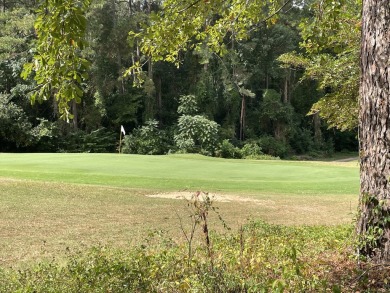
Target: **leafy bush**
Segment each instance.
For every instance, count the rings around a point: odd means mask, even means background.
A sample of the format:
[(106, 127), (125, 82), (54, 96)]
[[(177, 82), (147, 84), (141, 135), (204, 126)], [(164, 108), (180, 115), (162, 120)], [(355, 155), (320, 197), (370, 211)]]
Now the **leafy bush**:
[(73, 131), (69, 133), (62, 136), (58, 137), (58, 147), (57, 151), (64, 152), (72, 152), (79, 153), (83, 152), (98, 153), (114, 152), (117, 138), (115, 133), (103, 127), (89, 133), (87, 133), (81, 130)]
[(188, 292), (334, 292), (377, 291), (378, 282), (358, 282), (362, 272), (357, 270), (353, 260), (349, 258), (353, 227), (348, 226), (330, 227), (291, 227), (272, 225), (262, 222), (251, 222), (237, 233), (223, 236), (211, 232), (213, 246), (211, 255), (205, 245), (197, 246), (189, 261), (188, 248), (185, 243), (178, 244), (168, 239), (155, 243), (149, 239), (130, 249), (120, 250), (104, 247), (98, 247), (86, 252), (68, 256), (66, 262), (51, 262), (18, 269), (0, 270), (0, 292)]
[(155, 120), (148, 120), (145, 125), (141, 127), (134, 130), (133, 133), (124, 137), (122, 152), (125, 153), (141, 154), (148, 155), (159, 155), (167, 153), (169, 148), (169, 135), (166, 135), (166, 133), (158, 128), (158, 122)]
[(258, 156), (262, 155), (263, 153), (261, 150), (261, 148), (257, 143), (253, 142), (249, 142), (244, 145), (241, 150), (242, 156), (245, 158), (255, 158)]
[(288, 144), (275, 138), (271, 136), (263, 136), (258, 141), (261, 148), (264, 152), (265, 153), (275, 157), (278, 157), (283, 158), (287, 156), (289, 149), (289, 148)]
[(193, 115), (197, 113), (198, 112), (198, 108), (196, 98), (194, 95), (184, 95), (179, 97), (179, 106), (177, 111), (179, 114), (188, 115)]
[(215, 122), (210, 120), (203, 116), (199, 115), (192, 116), (188, 115), (181, 115), (178, 121), (178, 133), (174, 137), (174, 141), (179, 150), (187, 152), (199, 152), (197, 153), (205, 152), (209, 155), (212, 155), (215, 151), (217, 147), (218, 139), (218, 135), (219, 125)]
[(228, 139), (226, 139), (222, 141), (223, 142), (219, 145), (219, 149), (217, 153), (217, 156), (224, 158), (240, 158), (242, 157), (241, 152), (239, 148), (234, 146)]
[(254, 142), (249, 142), (251, 143), (246, 143), (241, 150), (242, 157), (246, 159), (259, 160), (277, 160), (281, 158), (270, 155), (266, 154), (265, 154), (261, 151), (261, 147), (258, 144)]
[(4, 94), (0, 92), (0, 151), (8, 151), (14, 148), (26, 147), (32, 145), (34, 142), (34, 137), (31, 132), (33, 128), (32, 124), (29, 122), (27, 114), (25, 113), (23, 109), (12, 101), (12, 96)]
[(307, 129), (303, 129), (297, 128), (294, 134), (292, 139), (290, 141), (291, 146), (297, 154), (303, 154), (307, 153), (313, 149), (313, 136), (311, 131)]

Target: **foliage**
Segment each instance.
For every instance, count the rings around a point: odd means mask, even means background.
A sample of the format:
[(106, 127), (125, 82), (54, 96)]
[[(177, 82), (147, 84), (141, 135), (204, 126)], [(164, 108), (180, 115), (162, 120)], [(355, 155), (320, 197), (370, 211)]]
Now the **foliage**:
[(264, 152), (265, 153), (275, 157), (278, 157), (283, 158), (287, 156), (289, 152), (289, 147), (285, 142), (278, 140), (271, 136), (264, 136), (259, 138), (258, 142), (261, 148)]
[[(363, 257), (370, 258), (374, 257), (378, 253), (377, 250), (380, 249), (380, 243), (385, 241), (385, 230), (389, 227), (390, 223), (390, 212), (386, 205), (386, 200), (380, 200), (374, 195), (364, 194), (361, 199), (360, 210), (361, 208), (360, 214), (364, 209), (366, 217), (365, 221), (368, 228), (364, 233), (359, 234), (358, 245), (358, 249), (362, 256)], [(359, 229), (364, 230), (361, 228), (357, 228)]]
[(313, 150), (314, 141), (313, 140), (313, 135), (311, 131), (307, 129), (301, 129), (299, 128), (294, 132), (293, 137), (290, 143), (292, 148), (296, 151), (297, 154), (302, 154), (307, 153)]
[(174, 141), (179, 151), (190, 152), (197, 152), (204, 153), (208, 155), (213, 155), (217, 147), (218, 139), (219, 125), (215, 122), (206, 118), (205, 116), (199, 115), (191, 115), (192, 113), (196, 113), (197, 109), (196, 97), (192, 95), (180, 96), (180, 103), (178, 109), (178, 113), (184, 113), (178, 118), (177, 132), (174, 136)]
[(224, 139), (219, 146), (219, 148), (217, 152), (217, 156), (219, 156), (223, 158), (233, 158), (238, 159), (242, 157), (242, 155), (240, 149), (232, 144), (228, 139)]
[(37, 16), (34, 26), (38, 37), (33, 62), (24, 64), (23, 78), (27, 79), (33, 71), (35, 74), (34, 78), (38, 85), (31, 96), (31, 102), (48, 100), (53, 94), (58, 103), (58, 108), (62, 118), (68, 120), (73, 117), (69, 111), (69, 106), (68, 102), (73, 101), (80, 103), (83, 92), (81, 84), (87, 77), (87, 71), (89, 63), (86, 59), (82, 58), (80, 52), (85, 47), (84, 36), (86, 25), (85, 12), (89, 4), (90, 0), (63, 0), (61, 1), (50, 0), (42, 2), (37, 12)]
[(268, 120), (272, 121), (289, 122), (291, 119), (292, 110), (290, 104), (283, 104), (281, 100), (281, 95), (274, 90), (269, 89), (264, 91), (262, 107), (263, 107), (263, 115), (267, 117)]
[(74, 132), (69, 133), (69, 135), (64, 137), (61, 141), (60, 147), (59, 151), (70, 152), (86, 152), (97, 153), (114, 152), (116, 134), (103, 128), (101, 128), (88, 133), (82, 131)]
[(243, 158), (250, 159), (255, 159), (255, 158), (260, 156), (264, 154), (263, 153), (260, 146), (257, 143), (253, 142), (249, 142), (245, 144), (244, 145), (241, 150), (241, 151)]
[[(254, 1), (224, 1), (220, 0), (204, 3), (200, 1), (199, 2), (170, 0), (163, 2), (163, 8), (162, 12), (151, 15), (151, 24), (143, 31), (139, 33), (131, 32), (130, 35), (134, 40), (139, 40), (141, 50), (155, 61), (161, 61), (163, 60), (180, 65), (180, 53), (192, 48), (200, 52), (205, 45), (209, 48), (211, 52), (222, 54), (226, 52), (226, 48), (223, 44), (223, 41), (226, 36), (237, 40), (242, 40), (246, 38), (248, 33), (248, 29), (262, 21), (266, 16), (271, 14), (279, 8), (284, 2), (276, 0), (264, 1), (252, 0)], [(133, 68), (140, 70), (140, 63), (135, 63)], [(129, 69), (128, 73), (133, 72)]]
[(187, 203), (187, 209), (189, 214), (190, 222), (191, 222), (189, 231), (186, 230), (183, 224), (183, 220), (177, 213), (180, 223), (180, 227), (182, 232), (185, 237), (188, 250), (187, 261), (187, 265), (191, 266), (192, 259), (193, 255), (193, 247), (194, 237), (199, 225), (202, 229), (205, 247), (207, 251), (207, 255), (210, 265), (211, 270), (214, 271), (214, 265), (213, 246), (211, 242), (209, 227), (209, 216), (211, 212), (214, 212), (218, 217), (225, 229), (230, 230), (230, 227), (228, 227), (218, 211), (218, 209), (215, 205), (214, 198), (205, 192), (198, 191), (191, 195), (191, 199), (186, 199)]
[(206, 152), (206, 154), (213, 154), (216, 149), (218, 141), (218, 135), (219, 125), (215, 122), (210, 120), (203, 116), (199, 115), (192, 116), (188, 115), (182, 115), (178, 120), (178, 129), (177, 133), (174, 137), (175, 144), (179, 150), (187, 152)]
[(3, 151), (7, 151), (9, 146), (11, 149), (14, 143), (17, 147), (21, 146), (24, 147), (33, 144), (34, 138), (32, 131), (33, 130), (33, 126), (29, 121), (27, 116), (21, 107), (16, 104), (12, 101), (11, 96), (0, 93), (0, 139), (1, 145), (0, 149)]
[(305, 74), (303, 78), (317, 80), (319, 88), (325, 93), (324, 97), (313, 105), (311, 113), (319, 112), (321, 117), (325, 119), (330, 127), (335, 127), (342, 130), (353, 129), (357, 127), (358, 110), (357, 101), (359, 93), (359, 59), (361, 16), (361, 0), (325, 0), (311, 5), (311, 10), (314, 16), (303, 20), (300, 26), (303, 40), (301, 46), (305, 51), (305, 55), (297, 53), (288, 53), (278, 58), (281, 62), (296, 68), (305, 68)]
[(3, 61), (15, 58), (19, 53), (28, 51), (28, 46), (33, 34), (33, 27), (34, 17), (27, 8), (23, 7), (19, 7), (9, 11), (5, 11), (2, 13), (0, 13), (0, 22), (1, 26), (0, 35), (0, 62)]
[[(317, 136), (318, 132), (311, 116), (304, 117), (314, 103), (318, 101), (315, 83), (309, 81), (299, 82), (302, 70), (292, 70), (280, 67), (277, 58), (282, 54), (292, 50), (298, 51), (299, 36), (298, 25), (304, 16), (309, 19), (317, 9), (306, 1), (299, 7), (291, 2), (244, 1), (219, 1), (211, 3), (184, 1), (149, 1), (145, 2), (100, 0), (89, 4), (84, 1), (47, 1), (47, 15), (44, 2), (26, 1), (7, 2), (0, 13), (0, 24), (4, 24), (0, 30), (0, 78), (0, 92), (8, 96), (32, 127), (54, 127), (51, 135), (36, 136), (40, 130), (33, 131), (31, 143), (25, 144), (16, 141), (17, 137), (10, 135), (6, 147), (9, 151), (71, 151), (64, 143), (72, 134), (83, 136), (101, 128), (116, 133), (118, 125), (125, 125), (128, 130), (135, 129), (150, 119), (156, 119), (162, 129), (174, 129), (182, 112), (180, 99), (188, 98), (188, 115), (200, 114), (219, 124), (219, 137), (230, 141), (241, 140), (240, 145), (267, 135), (273, 136), (279, 141), (291, 146), (289, 153), (317, 152), (317, 140), (334, 141), (336, 150), (345, 149), (356, 150), (356, 139), (353, 134), (347, 137), (325, 129), (328, 125), (320, 123), (323, 136)], [(192, 34), (199, 35), (200, 39), (190, 37), (184, 50), (180, 49), (177, 58), (180, 68), (164, 62), (154, 62), (142, 49), (144, 44), (140, 37), (150, 35), (154, 31), (158, 34), (164, 34), (179, 28), (182, 20), (184, 27), (195, 25), (191, 23), (192, 17), (196, 18), (195, 23), (205, 19), (200, 31), (182, 31), (183, 35)], [(83, 95), (82, 102), (77, 104), (71, 95), (65, 94), (72, 101), (66, 102), (69, 120), (74, 114), (73, 122), (67, 126), (56, 122), (60, 105), (54, 96), (59, 92), (49, 86), (53, 78), (63, 85)], [(56, 33), (45, 32), (47, 26), (61, 21), (60, 16), (71, 5), (76, 8), (63, 19), (70, 32), (66, 37), (55, 37)], [(134, 88), (134, 75), (129, 78), (123, 77), (123, 72), (137, 62), (141, 65), (145, 82), (142, 88)], [(35, 68), (40, 63), (33, 58), (49, 58), (49, 54), (54, 64), (45, 64), (55, 75), (41, 67), (44, 80), (42, 84), (37, 84)], [(173, 20), (179, 26), (158, 27), (159, 22), (165, 22), (180, 9), (179, 17)], [(28, 62), (32, 73), (27, 80), (21, 80), (20, 75), (24, 63)], [(69, 53), (75, 60), (60, 63), (59, 53), (51, 56), (51, 52)], [(59, 77), (77, 71), (82, 83), (77, 80)], [(46, 84), (48, 89), (45, 102), (38, 96)], [(199, 142), (192, 151), (212, 154), (211, 150), (201, 150)], [(72, 46), (64, 43), (72, 36), (79, 38)], [(31, 107), (28, 96), (37, 94), (36, 103)], [(173, 35), (171, 40), (163, 39), (168, 47), (176, 42)], [(217, 42), (220, 46), (222, 55), (214, 51)], [(34, 34), (33, 19), (40, 30)], [(304, 138), (310, 147), (305, 147), (299, 138)], [(183, 143), (193, 148), (191, 139)], [(236, 20), (224, 19), (235, 14)], [(273, 15), (266, 23), (255, 19), (262, 20)], [(306, 131), (317, 135), (300, 135)], [(164, 12), (164, 4), (172, 10)], [(259, 14), (256, 10), (261, 7), (265, 8)], [(89, 60), (85, 64), (76, 60)], [(277, 16), (272, 14), (280, 8)], [(133, 33), (128, 37), (129, 29)], [(61, 115), (66, 118), (66, 111)], [(79, 19), (81, 26), (76, 25)]]
[(335, 292), (378, 291), (389, 289), (387, 283), (380, 281), (380, 275), (375, 278), (375, 271), (370, 274), (378, 282), (368, 282), (358, 277), (365, 271), (357, 270), (353, 260), (349, 259), (352, 229), (350, 226), (324, 227), (291, 227), (271, 225), (264, 222), (251, 222), (237, 233), (223, 236), (212, 233), (214, 267), (209, 267), (209, 256), (205, 245), (197, 246), (189, 263), (186, 244), (176, 243), (157, 232), (153, 234), (141, 244), (131, 249), (119, 250), (107, 247), (98, 247), (76, 254), (70, 254), (65, 263), (53, 261), (16, 270), (0, 270), (0, 290), (6, 292), (81, 292), (192, 292), (196, 291), (207, 292), (314, 292), (331, 291)]
[(158, 122), (155, 120), (148, 120), (145, 125), (132, 131), (132, 134), (125, 136), (123, 141), (124, 145), (122, 151), (125, 153), (139, 154), (150, 155), (158, 155), (165, 154), (169, 151), (170, 140), (167, 135), (167, 131), (163, 131), (158, 128)]
[(258, 142), (254, 141), (249, 141), (243, 145), (241, 149), (235, 146), (228, 140), (223, 140), (219, 147), (218, 151), (217, 151), (216, 155), (223, 158), (231, 158), (238, 159), (242, 158), (256, 160), (271, 160), (280, 159), (277, 157), (263, 153), (261, 148)]
[(197, 103), (196, 98), (194, 95), (184, 95), (179, 97), (179, 106), (177, 112), (180, 114), (189, 115), (193, 115), (197, 113), (198, 111)]

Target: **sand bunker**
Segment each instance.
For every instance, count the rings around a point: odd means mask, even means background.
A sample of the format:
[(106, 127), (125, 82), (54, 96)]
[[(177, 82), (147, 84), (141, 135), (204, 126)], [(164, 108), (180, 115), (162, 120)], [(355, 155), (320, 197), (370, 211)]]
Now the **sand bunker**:
[[(262, 205), (267, 205), (267, 206), (275, 204), (275, 202), (271, 200), (260, 200), (248, 197), (243, 196), (239, 196), (228, 194), (208, 193), (209, 197), (214, 201), (219, 202), (247, 202), (254, 203)], [(181, 200), (185, 199), (190, 200), (196, 192), (184, 191), (178, 191), (176, 192), (159, 193), (146, 195), (147, 197), (156, 198), (174, 199)], [(200, 195), (202, 199), (202, 192)]]

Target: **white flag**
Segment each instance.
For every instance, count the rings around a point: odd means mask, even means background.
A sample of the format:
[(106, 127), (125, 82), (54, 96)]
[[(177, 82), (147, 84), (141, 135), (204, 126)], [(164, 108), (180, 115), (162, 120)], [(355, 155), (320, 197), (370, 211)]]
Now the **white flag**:
[(124, 127), (121, 125), (121, 131), (123, 134), (124, 136), (126, 133)]

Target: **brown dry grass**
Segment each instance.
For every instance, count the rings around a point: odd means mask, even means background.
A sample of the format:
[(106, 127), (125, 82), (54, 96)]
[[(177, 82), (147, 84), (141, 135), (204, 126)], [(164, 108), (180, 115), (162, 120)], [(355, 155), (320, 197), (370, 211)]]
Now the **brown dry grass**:
[[(117, 188), (56, 183), (51, 183), (4, 179), (0, 180), (0, 266), (19, 264), (43, 258), (62, 257), (68, 250), (72, 251), (99, 244), (112, 244), (120, 247), (142, 243), (150, 231), (163, 230), (177, 241), (184, 241), (177, 215), (178, 213), (186, 224), (186, 201), (171, 199), (191, 194), (191, 192), (154, 195), (148, 190), (137, 190), (126, 188)], [(356, 199), (351, 196), (345, 196), (271, 195), (219, 194), (215, 204), (229, 226), (236, 230), (249, 219), (260, 219), (279, 224), (337, 224), (350, 222), (356, 205)], [(223, 229), (216, 216), (211, 216), (210, 227), (220, 231)]]

